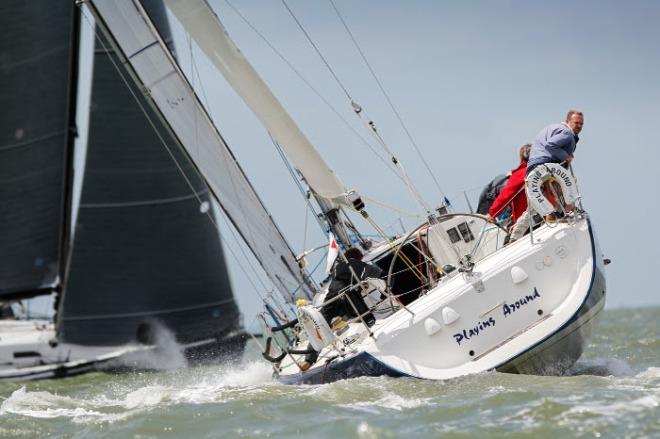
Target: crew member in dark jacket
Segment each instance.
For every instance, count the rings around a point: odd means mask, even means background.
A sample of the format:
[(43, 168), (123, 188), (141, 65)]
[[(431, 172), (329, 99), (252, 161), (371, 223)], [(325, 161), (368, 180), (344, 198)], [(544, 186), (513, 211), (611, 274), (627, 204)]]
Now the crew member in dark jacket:
[[(351, 317), (357, 317), (353, 305), (361, 316), (369, 310), (362, 297), (361, 290), (357, 286), (358, 283), (368, 278), (380, 278), (383, 274), (381, 269), (373, 265), (368, 264), (362, 261), (363, 255), (361, 251), (353, 246), (346, 250), (344, 254), (348, 263), (340, 257), (333, 267), (333, 277), (329, 287), (326, 302), (335, 297), (342, 292), (346, 292), (352, 303), (353, 307), (348, 301), (346, 297), (337, 300), (326, 304), (322, 307), (321, 312), (326, 320), (330, 323), (332, 319), (337, 316), (347, 315)], [(370, 326), (375, 322), (374, 316), (370, 313), (363, 316), (366, 323)], [(355, 287), (348, 289), (349, 286)]]
[[(384, 275), (381, 269), (362, 261), (363, 255), (359, 249), (352, 247), (343, 252), (347, 262), (341, 257), (336, 261), (333, 270), (333, 277), (329, 287), (325, 302), (320, 311), (329, 324), (334, 317), (346, 315), (350, 317), (357, 317), (355, 310), (362, 316), (367, 325), (372, 326), (375, 322), (375, 318), (372, 313), (368, 313), (368, 308), (363, 299), (358, 283), (369, 278), (380, 278)], [(300, 368), (304, 371), (317, 361), (318, 352), (312, 350), (310, 344), (309, 349), (313, 351), (307, 354), (304, 361), (299, 364)], [(348, 297), (343, 297), (330, 303), (328, 301), (338, 296), (341, 292), (345, 292)], [(353, 306), (348, 301), (349, 297)]]

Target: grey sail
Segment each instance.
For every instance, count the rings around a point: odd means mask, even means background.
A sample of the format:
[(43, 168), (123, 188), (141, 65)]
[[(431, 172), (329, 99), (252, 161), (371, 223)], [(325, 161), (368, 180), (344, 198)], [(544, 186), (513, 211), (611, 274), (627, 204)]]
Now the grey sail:
[(72, 1), (29, 2), (12, 0), (0, 2), (0, 106), (3, 110), (0, 119), (0, 299), (21, 298), (50, 293), (59, 287), (64, 274), (68, 239), (72, 146), (74, 133), (75, 99), (75, 75), (77, 27), (76, 11)]
[(204, 176), (213, 194), (236, 227), (274, 285), (285, 295), (305, 287), (305, 278), (301, 273), (293, 253), (244, 174), (226, 143), (219, 133), (147, 14), (139, 3), (129, 0), (93, 1), (87, 3), (131, 70), (134, 80), (147, 90), (153, 107), (157, 109), (160, 118), (166, 122), (195, 165)]
[[(200, 203), (210, 201), (208, 189), (166, 130), (158, 123), (153, 128), (149, 120), (159, 122), (135, 85), (125, 83), (115, 65), (122, 66), (108, 43), (96, 41), (88, 146), (83, 187), (68, 280), (58, 319), (58, 336), (64, 342), (94, 345), (115, 345), (144, 339), (145, 331), (160, 326), (167, 327), (180, 343), (197, 343), (210, 339), (216, 341), (212, 348), (232, 348), (235, 339), (229, 340), (240, 328), (239, 313), (233, 298), (218, 232)], [(156, 4), (154, 9), (164, 17), (164, 10)], [(165, 24), (161, 22), (161, 31), (168, 32)], [(173, 161), (164, 143), (175, 156)]]

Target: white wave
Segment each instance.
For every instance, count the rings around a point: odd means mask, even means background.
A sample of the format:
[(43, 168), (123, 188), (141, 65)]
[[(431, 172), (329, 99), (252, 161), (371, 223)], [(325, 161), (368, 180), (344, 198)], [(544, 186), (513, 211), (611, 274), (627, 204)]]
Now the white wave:
[(263, 391), (263, 386), (274, 383), (269, 365), (262, 362), (253, 362), (233, 367), (214, 367), (180, 370), (167, 375), (159, 374), (147, 375), (147, 382), (141, 381), (137, 388), (134, 381), (128, 383), (112, 383), (104, 392), (88, 397), (83, 396), (75, 397), (57, 395), (46, 391), (28, 391), (25, 386), (13, 392), (0, 406), (0, 415), (13, 414), (36, 418), (69, 418), (75, 423), (115, 422), (158, 407), (187, 403), (198, 404), (223, 401), (240, 397), (252, 397), (256, 393)]
[(150, 321), (149, 326), (151, 332), (150, 336), (156, 348), (151, 350), (136, 352), (130, 355), (122, 357), (115, 362), (111, 363), (111, 367), (125, 366), (132, 369), (143, 370), (155, 370), (164, 371), (169, 370), (182, 369), (187, 366), (187, 361), (183, 353), (183, 347), (179, 345), (172, 331), (157, 321)]
[(273, 370), (269, 364), (261, 361), (256, 361), (238, 366), (226, 368), (222, 373), (218, 375), (218, 384), (224, 386), (247, 386), (269, 384), (275, 384), (276, 382), (273, 378), (272, 374)]
[(591, 419), (587, 420), (581, 415), (588, 414), (592, 414), (597, 416), (601, 419), (609, 419), (610, 423), (614, 419), (627, 419), (631, 413), (637, 413), (649, 410), (655, 411), (660, 405), (660, 396), (651, 394), (629, 401), (619, 401), (610, 403), (602, 401), (596, 402), (591, 402), (574, 406), (564, 413), (563, 416), (565, 422), (571, 422), (572, 418), (577, 416), (577, 422), (586, 423), (598, 422), (597, 420)]
[(650, 380), (660, 379), (660, 367), (649, 367), (648, 369), (644, 371), (639, 373), (637, 376), (638, 378)]
[(339, 405), (347, 408), (368, 409), (373, 409), (368, 411), (377, 411), (378, 408), (382, 408), (390, 410), (401, 411), (408, 409), (416, 408), (422, 406), (428, 406), (431, 400), (427, 398), (405, 398), (399, 395), (387, 395), (374, 401), (364, 401), (347, 404), (341, 404)]
[(70, 418), (73, 422), (80, 423), (85, 423), (90, 420), (95, 422), (100, 421), (115, 421), (131, 415), (131, 413), (105, 413), (100, 411), (90, 402), (77, 400), (66, 396), (62, 396), (43, 391), (29, 392), (25, 387), (21, 387), (10, 395), (0, 406), (0, 415), (9, 414), (13, 414), (36, 418)]
[(633, 375), (633, 371), (629, 364), (622, 360), (614, 358), (596, 358), (589, 360), (582, 360), (577, 363), (568, 371), (567, 375), (584, 375), (607, 376), (623, 377)]
[(127, 394), (124, 403), (123, 401), (123, 406), (128, 409), (132, 409), (143, 408), (160, 404), (163, 400), (168, 392), (168, 389), (161, 386), (146, 386), (148, 387), (143, 387)]
[(656, 394), (660, 394), (660, 367), (651, 367), (633, 376), (631, 376), (618, 378), (612, 381), (612, 387), (621, 390), (647, 392), (655, 390)]

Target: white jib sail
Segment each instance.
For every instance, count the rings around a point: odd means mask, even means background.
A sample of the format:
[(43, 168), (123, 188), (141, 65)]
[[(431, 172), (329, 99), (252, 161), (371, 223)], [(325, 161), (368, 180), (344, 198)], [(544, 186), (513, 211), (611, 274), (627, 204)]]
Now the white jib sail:
[(134, 79), (144, 88), (157, 111), (176, 137), (204, 178), (215, 196), (275, 286), (287, 296), (301, 287), (303, 279), (293, 252), (258, 197), (181, 70), (138, 0), (92, 0), (87, 3), (96, 16), (98, 22), (110, 36), (118, 52), (132, 68)]
[(316, 194), (329, 200), (352, 207), (353, 203), (347, 189), (325, 162), (258, 74), (236, 46), (229, 36), (219, 20), (205, 0), (165, 0), (166, 4), (206, 55), (267, 129), (282, 148)]

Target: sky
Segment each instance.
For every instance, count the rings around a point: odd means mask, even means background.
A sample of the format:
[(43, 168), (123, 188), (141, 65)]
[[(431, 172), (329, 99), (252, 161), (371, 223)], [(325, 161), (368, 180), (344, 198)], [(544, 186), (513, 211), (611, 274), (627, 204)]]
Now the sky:
[[(334, 1), (441, 187), (437, 187), (328, 1), (286, 0), (350, 95), (364, 108), (429, 205), (438, 206), (446, 194), (456, 210), (467, 210), (464, 192), (475, 206), (480, 189), (491, 179), (516, 167), (518, 146), (530, 142), (545, 125), (562, 121), (571, 107), (584, 111), (585, 123), (573, 163), (584, 204), (592, 219), (604, 254), (614, 262), (607, 267), (609, 308), (660, 305), (660, 295), (654, 275), (660, 267), (660, 255), (653, 225), (660, 214), (657, 200), (656, 165), (660, 160), (655, 131), (660, 118), (660, 1), (563, 1)], [(232, 5), (304, 76), (343, 117), (337, 117), (238, 15), (226, 0), (209, 1), (235, 42), (343, 182), (366, 197), (368, 211), (387, 231), (401, 232), (401, 213), (416, 215), (422, 210), (406, 188), (359, 137), (378, 147), (351, 109), (351, 103), (279, 0), (230, 0)], [(327, 240), (311, 217), (306, 220), (304, 202), (270, 140), (266, 131), (185, 34), (172, 15), (174, 39), (180, 61), (236, 157), (297, 254)], [(251, 316), (260, 309), (259, 294), (242, 270), (246, 265), (230, 232), (222, 230), (234, 290), (249, 325)], [(405, 227), (415, 226), (415, 219), (403, 217)], [(372, 232), (356, 219), (356, 224), (368, 234)]]

